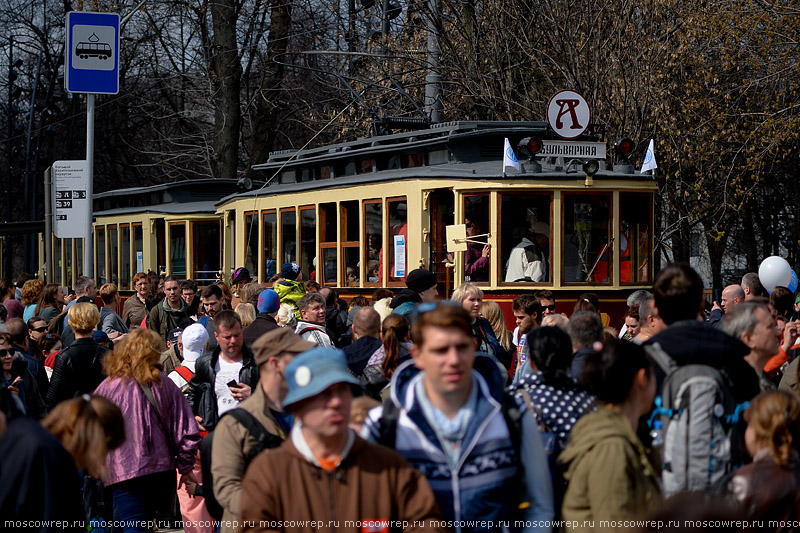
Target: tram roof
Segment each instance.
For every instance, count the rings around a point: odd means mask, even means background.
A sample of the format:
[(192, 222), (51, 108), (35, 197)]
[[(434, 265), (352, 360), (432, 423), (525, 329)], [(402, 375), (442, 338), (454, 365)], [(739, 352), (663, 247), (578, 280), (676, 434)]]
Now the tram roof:
[(126, 215), (129, 214), (144, 214), (148, 213), (168, 215), (203, 214), (207, 214), (214, 215), (216, 211), (215, 207), (216, 201), (211, 199), (210, 201), (183, 202), (181, 203), (176, 202), (152, 205), (143, 207), (128, 207), (114, 208), (102, 211), (95, 211), (92, 215), (96, 217)]
[(93, 201), (94, 215), (105, 215), (150, 212), (168, 214), (178, 214), (198, 212), (214, 212), (214, 204), (221, 198), (237, 190), (237, 179), (205, 179), (185, 180), (148, 186), (120, 189), (94, 194)]

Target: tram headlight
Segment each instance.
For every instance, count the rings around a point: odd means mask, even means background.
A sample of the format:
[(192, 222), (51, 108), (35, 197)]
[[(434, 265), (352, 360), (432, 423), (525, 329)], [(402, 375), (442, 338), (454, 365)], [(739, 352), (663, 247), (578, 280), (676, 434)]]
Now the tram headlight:
[(583, 160), (582, 168), (584, 173), (589, 176), (594, 176), (599, 170), (600, 166), (598, 160), (594, 159)]
[(237, 182), (237, 187), (241, 190), (246, 191), (250, 191), (253, 187), (253, 180), (247, 177), (242, 177), (244, 178), (240, 178)]

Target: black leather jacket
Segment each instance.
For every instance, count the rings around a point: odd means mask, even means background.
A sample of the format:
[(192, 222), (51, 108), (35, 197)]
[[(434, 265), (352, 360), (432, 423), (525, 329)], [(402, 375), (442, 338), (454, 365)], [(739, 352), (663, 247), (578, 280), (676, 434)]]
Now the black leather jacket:
[[(214, 389), (216, 374), (215, 368), (221, 354), (219, 345), (211, 354), (200, 357), (196, 362), (195, 373), (190, 382), (187, 394), (187, 398), (194, 414), (203, 418), (202, 425), (209, 431), (214, 429), (219, 420), (216, 395)], [(255, 389), (259, 379), (259, 372), (254, 360), (253, 351), (246, 345), (242, 345), (243, 365), (239, 375), (239, 381)]]
[(102, 365), (102, 359), (109, 351), (98, 344), (91, 338), (81, 338), (76, 340), (56, 356), (52, 375), (46, 398), (46, 403), (49, 410), (62, 401), (72, 398), (80, 394), (91, 394), (105, 378)]

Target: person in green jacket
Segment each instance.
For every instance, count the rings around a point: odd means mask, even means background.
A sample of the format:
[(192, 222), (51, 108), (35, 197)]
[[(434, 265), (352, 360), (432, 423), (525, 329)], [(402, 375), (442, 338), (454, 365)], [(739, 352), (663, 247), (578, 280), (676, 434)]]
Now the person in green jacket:
[(302, 319), (297, 305), (300, 299), (304, 296), (306, 291), (303, 282), (303, 276), (299, 265), (295, 263), (286, 263), (282, 266), (281, 273), (283, 279), (275, 283), (273, 288), (278, 294), (281, 304), (287, 304), (293, 306), (295, 314), (296, 320)]
[(601, 405), (598, 410), (579, 419), (573, 429), (568, 444), (557, 460), (563, 466), (568, 484), (562, 507), (563, 519), (572, 523), (568, 531), (609, 531), (618, 529), (615, 521), (634, 519), (662, 501), (658, 469), (649, 449), (639, 439), (636, 432), (641, 417), (650, 411), (655, 395), (656, 383), (652, 363), (642, 347), (629, 342), (617, 341), (607, 345), (603, 352), (587, 362), (587, 371), (594, 373), (597, 398)]

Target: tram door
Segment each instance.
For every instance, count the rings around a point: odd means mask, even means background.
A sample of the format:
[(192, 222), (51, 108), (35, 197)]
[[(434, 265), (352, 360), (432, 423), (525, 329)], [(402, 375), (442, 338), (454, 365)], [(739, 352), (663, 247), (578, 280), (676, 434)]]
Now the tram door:
[[(429, 236), (428, 234), (430, 255), (428, 262), (428, 268), (435, 273), (439, 282), (444, 285), (449, 295), (452, 285), (452, 280), (448, 276), (448, 270), (445, 266), (447, 262), (446, 226), (454, 224), (454, 192), (449, 189), (438, 189), (430, 192), (428, 199), (428, 212), (430, 216)], [(449, 271), (450, 277), (453, 271)]]

